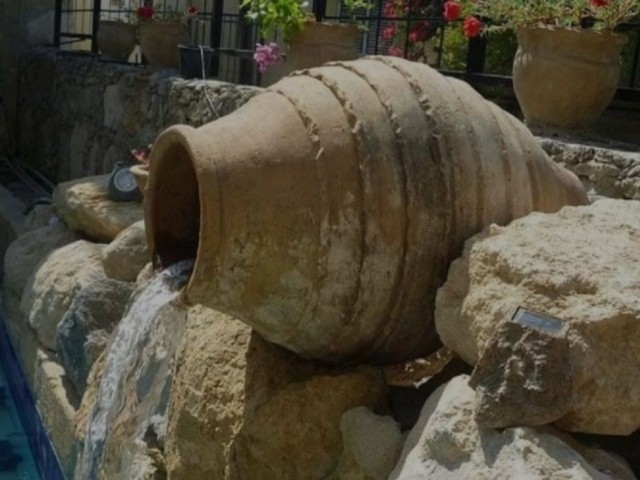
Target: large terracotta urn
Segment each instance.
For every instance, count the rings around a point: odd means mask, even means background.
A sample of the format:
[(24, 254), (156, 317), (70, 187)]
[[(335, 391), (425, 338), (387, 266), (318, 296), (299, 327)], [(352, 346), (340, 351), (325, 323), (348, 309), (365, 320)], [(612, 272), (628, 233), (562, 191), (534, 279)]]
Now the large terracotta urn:
[(262, 85), (270, 85), (284, 76), (294, 71), (318, 66), (331, 61), (338, 61), (353, 60), (359, 57), (358, 38), (360, 31), (356, 25), (350, 24), (324, 23), (318, 22), (307, 22), (302, 30), (295, 34), (287, 46), (286, 62), (272, 67), (263, 75)]
[(148, 241), (157, 267), (195, 257), (195, 268), (182, 298), (189, 303), (200, 303), (236, 316), (255, 328), (265, 338), (304, 356), (332, 362), (359, 362), (392, 363), (429, 353), (439, 346), (433, 318), (436, 290), (444, 282), (449, 263), (461, 253), (465, 240), (491, 223), (505, 224), (534, 210), (552, 213), (567, 204), (583, 204), (588, 200), (577, 177), (550, 161), (524, 125), (457, 79), (445, 77), (427, 65), (392, 57), (368, 57), (357, 61), (336, 63), (291, 74), (231, 114), (198, 128), (174, 126), (162, 133), (153, 145), (145, 204)]
[(187, 27), (183, 22), (167, 21), (157, 21), (144, 21), (139, 23), (140, 46), (142, 54), (146, 59), (149, 65), (153, 67), (178, 69), (180, 60), (179, 45), (184, 44), (188, 42), (188, 31)]
[(627, 37), (612, 33), (554, 28), (520, 29), (517, 34), (519, 45), (513, 65), (513, 81), (515, 92), (527, 124), (536, 127), (546, 127), (571, 130), (582, 129), (593, 124), (612, 100), (616, 90), (620, 74), (620, 55)]
[(134, 49), (136, 44), (136, 30), (135, 26), (127, 23), (116, 21), (101, 20), (98, 25), (97, 38), (98, 46), (102, 55), (106, 58), (122, 62), (126, 62)]

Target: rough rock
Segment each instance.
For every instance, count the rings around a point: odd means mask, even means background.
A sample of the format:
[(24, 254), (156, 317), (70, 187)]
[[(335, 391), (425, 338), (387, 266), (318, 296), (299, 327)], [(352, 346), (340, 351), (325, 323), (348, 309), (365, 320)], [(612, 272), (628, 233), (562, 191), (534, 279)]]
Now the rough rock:
[(10, 245), (4, 258), (4, 288), (21, 298), (25, 285), (38, 264), (52, 251), (73, 242), (78, 239), (77, 235), (61, 224), (34, 229), (20, 236), (18, 240)]
[(358, 406), (363, 406), (378, 412), (385, 407), (386, 399), (386, 390), (382, 374), (379, 370), (368, 367), (360, 369), (315, 376), (301, 382), (294, 382), (278, 392), (265, 403), (246, 416), (243, 426), (233, 444), (231, 472), (234, 479), (268, 480), (277, 479), (328, 479), (337, 469), (342, 448), (342, 438), (340, 430), (340, 419), (345, 412)]
[(37, 407), (47, 430), (48, 435), (56, 452), (60, 459), (64, 472), (69, 475), (73, 472), (76, 458), (77, 446), (74, 436), (76, 412), (80, 404), (80, 400), (66, 376), (63, 368), (53, 359), (49, 358), (40, 362), (36, 373), (35, 388), (34, 393), (37, 400)]
[(220, 313), (201, 307), (192, 307), (189, 312), (182, 346), (178, 354), (171, 399), (166, 447), (167, 472), (172, 479), (190, 479), (209, 478), (224, 479), (230, 445), (242, 424), (244, 414), (246, 358), (251, 336), (251, 329), (239, 321)]
[(53, 205), (49, 204), (37, 204), (26, 215), (24, 224), (25, 230), (32, 230), (43, 227), (55, 225), (61, 222)]
[(386, 480), (393, 469), (401, 452), (404, 438), (397, 423), (389, 416), (379, 416), (364, 407), (358, 407), (344, 413), (341, 419), (340, 426), (343, 442), (343, 451), (337, 471), (337, 475), (340, 480)]
[(52, 350), (56, 351), (56, 331), (59, 323), (62, 319), (77, 292), (83, 287), (99, 279), (104, 277), (101, 261), (102, 245), (80, 240), (54, 251), (38, 266), (25, 287), (21, 303), (21, 310), (35, 330), (42, 345)]
[(583, 183), (586, 189), (597, 195), (616, 198), (640, 200), (640, 152), (619, 150), (614, 148), (603, 148), (599, 146), (574, 143), (548, 138), (540, 138), (539, 142), (542, 147), (549, 155), (551, 159), (575, 173)]
[(146, 264), (150, 262), (150, 255), (147, 247), (144, 224), (144, 221), (140, 221), (133, 224), (121, 232), (104, 250), (102, 260), (105, 273), (108, 277), (117, 280), (130, 282), (134, 282)]
[(381, 372), (376, 369), (340, 372), (309, 361), (302, 360), (286, 350), (264, 341), (242, 322), (221, 313), (202, 307), (192, 307), (189, 312), (186, 331), (176, 365), (172, 391), (165, 448), (167, 471), (171, 479), (193, 479), (210, 478), (223, 479), (324, 478), (322, 474), (335, 472), (342, 448), (340, 418), (343, 412), (359, 405), (374, 407), (384, 403), (384, 384)]
[(83, 393), (86, 387), (86, 380), (92, 365), (105, 348), (111, 333), (121, 318), (128, 300), (133, 290), (133, 284), (104, 278), (90, 283), (78, 291), (71, 304), (58, 326), (57, 333), (57, 352), (61, 363), (64, 367), (70, 380), (79, 394)]
[(480, 429), (474, 419), (475, 393), (468, 383), (468, 376), (462, 374), (436, 390), (424, 405), (419, 421), (409, 434), (399, 461), (388, 480), (493, 479), (522, 479), (526, 478), (547, 479), (634, 479), (633, 475), (624, 461), (618, 457), (580, 445), (568, 436), (550, 427), (519, 427), (502, 430)]
[(24, 230), (24, 217), (23, 213), (24, 208), (24, 204), (17, 199), (6, 189), (0, 185), (0, 258), (4, 255), (8, 247)]
[(521, 425), (524, 417), (527, 425), (542, 425), (551, 423), (567, 414), (571, 408), (571, 396), (566, 394), (571, 388), (571, 367), (569, 355), (569, 346), (566, 336), (568, 323), (558, 325), (562, 327), (557, 331), (550, 331), (526, 325), (513, 321), (501, 323), (475, 367), (469, 383), (476, 391), (477, 404), (476, 409), (476, 420), (482, 428), (500, 428)]
[(143, 208), (141, 203), (131, 202), (115, 202), (108, 199), (108, 189), (109, 175), (99, 175), (101, 176), (88, 177), (59, 184), (55, 189), (53, 197), (55, 207), (61, 217), (69, 227), (80, 232), (97, 241), (110, 242), (123, 230), (143, 218)]
[[(503, 228), (493, 227), (467, 243), (463, 256), (452, 264), (447, 281), (437, 294), (436, 325), (443, 342), (472, 365), (476, 363), (500, 324), (510, 319), (519, 305), (569, 323), (567, 332), (568, 358), (571, 374), (569, 396), (572, 409), (555, 423), (563, 429), (590, 433), (626, 435), (640, 428), (640, 365), (639, 361), (640, 329), (640, 250), (640, 201), (601, 200), (588, 207), (566, 207), (556, 214), (532, 214)], [(521, 424), (529, 424), (530, 419), (524, 414), (520, 419)]]

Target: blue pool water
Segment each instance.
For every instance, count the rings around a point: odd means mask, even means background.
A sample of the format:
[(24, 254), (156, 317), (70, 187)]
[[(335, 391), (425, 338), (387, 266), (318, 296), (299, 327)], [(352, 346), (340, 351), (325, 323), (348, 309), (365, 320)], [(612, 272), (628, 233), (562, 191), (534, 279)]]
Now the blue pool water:
[(37, 480), (41, 478), (36, 467), (27, 436), (21, 423), (16, 404), (11, 395), (6, 375), (0, 364), (0, 480)]

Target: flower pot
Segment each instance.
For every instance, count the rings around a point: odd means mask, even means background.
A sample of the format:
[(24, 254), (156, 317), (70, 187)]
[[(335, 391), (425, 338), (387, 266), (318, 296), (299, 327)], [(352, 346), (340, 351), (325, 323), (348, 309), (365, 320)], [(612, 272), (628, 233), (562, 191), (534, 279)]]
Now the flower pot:
[(204, 304), (243, 319), (267, 339), (305, 356), (336, 362), (397, 362), (434, 351), (439, 345), (433, 322), (434, 298), (452, 260), (459, 255), (465, 240), (491, 223), (505, 224), (534, 210), (552, 212), (568, 204), (583, 204), (588, 201), (578, 177), (552, 163), (523, 124), (477, 94), (467, 83), (445, 77), (424, 64), (391, 57), (374, 57), (296, 72), (255, 97), (235, 112), (198, 128), (174, 126), (162, 133), (153, 145), (145, 206), (148, 243), (156, 266), (165, 266), (184, 259), (196, 258), (194, 271), (184, 294), (188, 302)]
[(358, 58), (359, 54), (357, 43), (359, 32), (358, 26), (347, 24), (337, 24), (308, 22), (301, 31), (295, 34), (288, 46), (285, 63), (269, 69), (263, 77), (263, 85), (269, 85), (286, 75), (294, 71), (319, 66), (330, 61), (352, 60)]
[(519, 29), (518, 34), (519, 47), (514, 60), (513, 71), (513, 81), (515, 92), (527, 124), (536, 127), (545, 127), (572, 130), (581, 129), (594, 123), (611, 101), (617, 88), (620, 72), (619, 60), (621, 51), (626, 41), (626, 37), (610, 33), (598, 33), (591, 31), (547, 28)]
[(178, 68), (180, 59), (178, 45), (188, 42), (188, 33), (186, 25), (181, 22), (148, 21), (150, 22), (140, 22), (139, 26), (140, 44), (142, 54), (146, 59), (149, 65), (153, 67), (170, 68)]
[(198, 78), (202, 79), (204, 74), (204, 78), (208, 78), (211, 74), (214, 52), (212, 48), (205, 46), (179, 45), (180, 57), (180, 73), (183, 78), (188, 79)]
[(134, 165), (129, 168), (130, 172), (132, 173), (134, 177), (140, 191), (143, 197), (145, 193), (149, 175), (149, 170), (147, 166), (143, 165)]
[(103, 56), (113, 60), (125, 62), (127, 61), (136, 44), (136, 29), (134, 25), (116, 21), (109, 21), (101, 20), (98, 27), (97, 36), (98, 46)]

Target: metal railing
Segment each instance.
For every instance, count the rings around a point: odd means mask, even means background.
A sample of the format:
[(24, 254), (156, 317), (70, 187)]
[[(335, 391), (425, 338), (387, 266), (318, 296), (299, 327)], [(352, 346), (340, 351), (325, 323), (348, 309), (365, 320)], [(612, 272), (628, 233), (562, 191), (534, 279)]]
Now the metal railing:
[[(442, 17), (442, 0), (421, 0), (419, 9), (410, 8), (401, 15), (388, 15), (387, 0), (372, 0), (369, 11), (358, 11), (353, 15), (338, 8), (339, 15), (328, 16), (327, 0), (314, 0), (312, 10), (317, 19), (342, 23), (356, 21), (363, 27), (360, 37), (360, 52), (368, 54), (394, 54), (429, 63), (447, 74), (461, 77), (475, 85), (511, 85), (510, 69), (516, 46), (515, 36), (508, 33), (470, 39), (464, 38), (459, 22), (447, 23)], [(216, 53), (213, 75), (222, 80), (246, 84), (258, 84), (261, 78), (252, 59), (255, 44), (260, 41), (257, 28), (246, 21), (236, 0), (162, 0), (155, 6), (157, 11), (185, 8), (185, 2), (199, 5), (198, 19), (201, 27), (196, 40), (198, 44), (211, 46)], [(122, 19), (131, 18), (141, 3), (152, 0), (56, 0), (54, 35), (55, 45), (61, 50), (99, 54), (97, 35), (100, 20), (114, 18)], [(619, 30), (629, 38), (623, 53), (622, 73), (616, 99), (640, 101), (640, 22), (622, 25)], [(141, 58), (135, 57), (132, 63), (139, 63)], [(396, 34), (389, 35), (391, 28)], [(231, 10), (239, 13), (225, 13)]]

